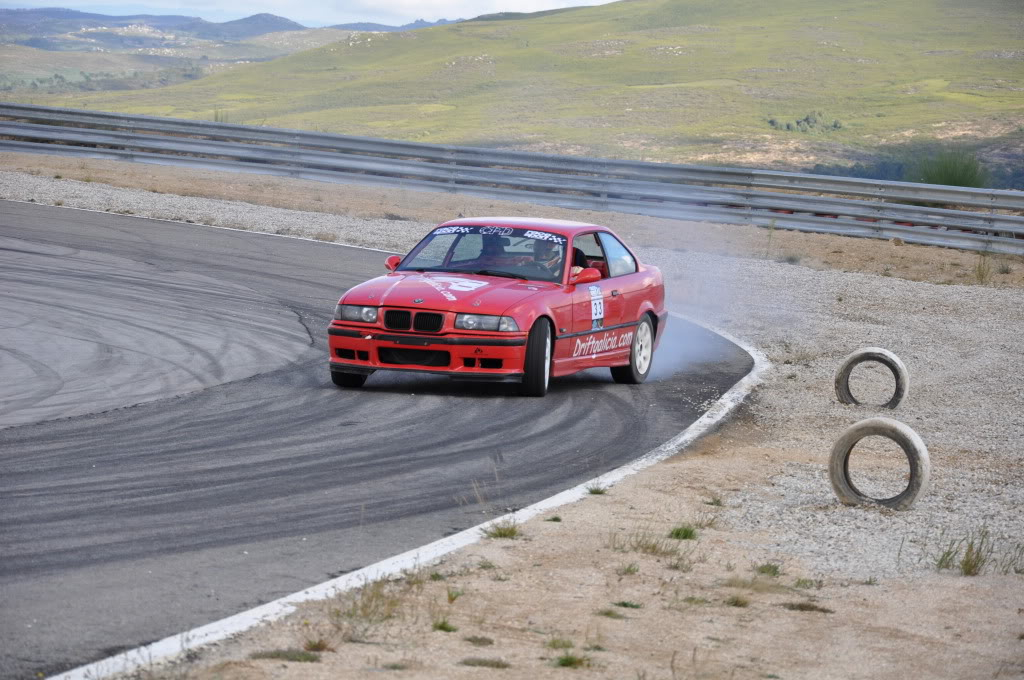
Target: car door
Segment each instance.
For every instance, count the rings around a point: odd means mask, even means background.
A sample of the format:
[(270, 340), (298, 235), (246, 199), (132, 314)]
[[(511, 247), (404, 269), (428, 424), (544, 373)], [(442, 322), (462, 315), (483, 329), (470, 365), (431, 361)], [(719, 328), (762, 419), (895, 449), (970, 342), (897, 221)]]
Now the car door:
[(621, 310), (620, 323), (636, 322), (639, 318), (639, 309), (648, 293), (646, 277), (640, 272), (635, 258), (630, 252), (612, 233), (601, 232), (597, 235), (606, 258), (610, 282), (614, 282), (613, 291), (618, 291), (616, 297), (620, 298)]
[(621, 352), (616, 340), (617, 329), (623, 321), (623, 297), (615, 280), (607, 276), (606, 256), (595, 232), (575, 236), (572, 247), (582, 252), (588, 264), (602, 272), (603, 278), (599, 281), (575, 286), (572, 292), (572, 326), (559, 354), (573, 361), (577, 370), (591, 366), (607, 365), (609, 357)]

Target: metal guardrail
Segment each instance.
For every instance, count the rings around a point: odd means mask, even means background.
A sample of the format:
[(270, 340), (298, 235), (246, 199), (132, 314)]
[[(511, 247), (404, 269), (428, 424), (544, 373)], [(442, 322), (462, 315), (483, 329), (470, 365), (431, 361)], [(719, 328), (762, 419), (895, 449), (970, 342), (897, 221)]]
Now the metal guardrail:
[(0, 142), (0, 150), (84, 156), (290, 176), (325, 181), (405, 186), (583, 209), (619, 211), (663, 217), (737, 223), (877, 238), (900, 238), (909, 242), (1024, 255), (1024, 192), (974, 189), (749, 169), (694, 166), (566, 156), (417, 143), (221, 123), (0, 103)]

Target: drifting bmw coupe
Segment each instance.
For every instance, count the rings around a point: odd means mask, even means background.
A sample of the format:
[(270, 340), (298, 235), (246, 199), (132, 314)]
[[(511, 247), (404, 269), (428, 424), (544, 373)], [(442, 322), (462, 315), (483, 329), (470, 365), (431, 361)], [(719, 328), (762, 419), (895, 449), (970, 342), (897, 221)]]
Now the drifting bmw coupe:
[(452, 220), (435, 228), (404, 257), (389, 256), (384, 263), (389, 273), (356, 286), (341, 296), (329, 332), (331, 378), (338, 387), (357, 388), (376, 370), (428, 372), (465, 380), (519, 382), (523, 395), (545, 396), (551, 378), (597, 367), (609, 367), (615, 382), (638, 384), (646, 379), (667, 319), (662, 276), (656, 267), (642, 264), (611, 230), (597, 225), (565, 221), (510, 217), (483, 217)]

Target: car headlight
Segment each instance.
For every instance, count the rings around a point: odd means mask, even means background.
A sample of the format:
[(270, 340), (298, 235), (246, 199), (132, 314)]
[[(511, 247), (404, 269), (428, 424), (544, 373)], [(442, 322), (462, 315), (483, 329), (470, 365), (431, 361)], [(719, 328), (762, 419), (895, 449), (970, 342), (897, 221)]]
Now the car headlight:
[(338, 304), (334, 317), (337, 320), (343, 320), (367, 323), (376, 323), (378, 314), (378, 308), (376, 307)]
[(459, 329), (470, 330), (498, 331), (507, 332), (516, 332), (520, 330), (513, 317), (487, 315), (467, 314), (457, 314), (455, 323), (455, 327)]

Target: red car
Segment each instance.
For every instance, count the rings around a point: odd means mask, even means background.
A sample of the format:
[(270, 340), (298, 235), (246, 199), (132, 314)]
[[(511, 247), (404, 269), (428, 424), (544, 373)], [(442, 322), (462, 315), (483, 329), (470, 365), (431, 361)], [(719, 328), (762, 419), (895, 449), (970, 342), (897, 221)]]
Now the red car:
[(509, 217), (482, 217), (453, 220), (434, 228), (406, 257), (389, 256), (384, 264), (390, 273), (356, 286), (343, 294), (329, 329), (330, 366), (333, 382), (340, 387), (360, 387), (375, 370), (417, 371), (467, 380), (519, 382), (524, 395), (544, 396), (551, 379), (595, 367), (610, 367), (615, 382), (636, 384), (645, 381), (667, 319), (662, 276), (656, 267), (642, 264), (611, 230), (597, 225), (565, 221)]

